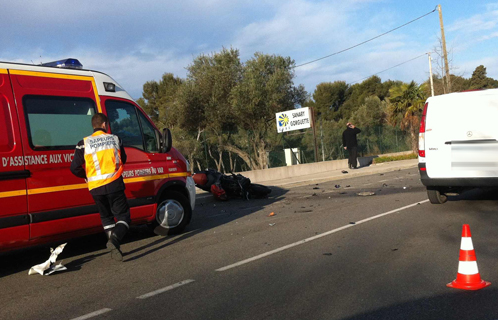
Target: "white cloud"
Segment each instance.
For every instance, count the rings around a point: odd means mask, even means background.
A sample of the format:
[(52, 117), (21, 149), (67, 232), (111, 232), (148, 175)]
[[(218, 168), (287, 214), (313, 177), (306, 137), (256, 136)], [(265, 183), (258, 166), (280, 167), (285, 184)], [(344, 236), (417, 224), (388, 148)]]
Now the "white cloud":
[(498, 24), (498, 10), (492, 10), (481, 14), (477, 14), (466, 19), (460, 19), (456, 22), (448, 26), (447, 30), (451, 32), (459, 32), (467, 34), (485, 31), (494, 29)]
[(487, 35), (485, 35), (477, 39), (477, 41), (481, 41), (490, 40), (490, 39), (498, 37), (498, 31)]
[(177, 76), (184, 78), (186, 74), (185, 68), (192, 60), (192, 56), (179, 56), (172, 52), (155, 52), (143, 47), (142, 53), (148, 58), (144, 58), (138, 55), (130, 55), (119, 57), (107, 56), (103, 54), (92, 52), (79, 53), (79, 58), (85, 68), (104, 72), (112, 77), (135, 99), (139, 98), (142, 93), (143, 84), (148, 81), (154, 80), (158, 81), (164, 73), (171, 73)]
[(472, 76), (473, 71), (480, 65), (486, 66), (487, 76), (494, 79), (498, 79), (498, 61), (495, 56), (490, 57), (484, 57), (473, 60), (461, 62), (460, 64), (462, 72), (463, 72), (463, 76), (468, 78)]

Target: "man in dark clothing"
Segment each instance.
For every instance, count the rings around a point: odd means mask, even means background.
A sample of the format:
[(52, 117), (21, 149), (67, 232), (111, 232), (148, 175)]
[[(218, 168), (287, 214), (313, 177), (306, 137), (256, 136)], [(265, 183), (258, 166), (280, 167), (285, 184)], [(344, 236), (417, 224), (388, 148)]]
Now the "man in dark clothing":
[(350, 169), (357, 169), (357, 139), (356, 135), (362, 131), (358, 128), (357, 128), (352, 124), (348, 122), (347, 125), (347, 129), (343, 133), (342, 137), (344, 149), (348, 151), (349, 155), (348, 164)]
[(97, 206), (105, 232), (108, 238), (107, 248), (111, 251), (111, 257), (115, 260), (122, 261), (122, 253), (120, 249), (120, 243), (129, 228), (131, 222), (130, 215), (130, 209), (124, 192), (125, 186), (122, 175), (123, 166), (126, 162), (127, 158), (121, 139), (115, 135), (107, 134), (108, 120), (106, 116), (101, 113), (97, 113), (92, 118), (92, 125), (94, 129), (94, 133), (80, 141), (76, 147), (72, 163), (70, 169), (73, 174), (80, 178), (84, 178), (88, 185), (89, 190)]

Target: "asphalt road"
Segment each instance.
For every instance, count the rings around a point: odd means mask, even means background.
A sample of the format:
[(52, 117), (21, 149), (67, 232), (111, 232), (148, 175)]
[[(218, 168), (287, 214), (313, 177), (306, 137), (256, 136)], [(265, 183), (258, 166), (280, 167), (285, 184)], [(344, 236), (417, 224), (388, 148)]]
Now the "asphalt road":
[[(471, 190), (442, 205), (430, 205), (416, 168), (322, 183), (281, 188), (273, 187), (270, 199), (244, 201), (214, 202), (209, 195), (201, 195), (191, 224), (184, 234), (174, 237), (150, 236), (144, 228), (133, 228), (126, 238), (124, 263), (113, 262), (105, 250), (105, 240), (103, 234), (70, 241), (59, 257), (69, 270), (48, 276), (28, 275), (29, 267), (47, 260), (49, 249), (37, 248), (0, 257), (0, 319), (377, 319), (498, 319), (498, 214), (498, 198), (495, 190)], [(445, 287), (457, 276), (462, 224), (470, 225), (480, 273), (483, 279), (492, 282), (491, 286), (478, 291), (464, 291)], [(356, 195), (364, 191), (377, 193), (371, 197)]]

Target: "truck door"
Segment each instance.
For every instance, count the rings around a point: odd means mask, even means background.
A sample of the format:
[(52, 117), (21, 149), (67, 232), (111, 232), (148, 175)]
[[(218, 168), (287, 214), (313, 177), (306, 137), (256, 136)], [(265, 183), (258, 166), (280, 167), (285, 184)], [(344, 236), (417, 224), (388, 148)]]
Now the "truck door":
[(104, 101), (105, 108), (109, 119), (111, 132), (121, 138), (126, 150), (127, 160), (123, 174), (124, 180), (126, 184), (126, 194), (131, 207), (131, 214), (132, 220), (138, 220), (149, 217), (155, 214), (155, 196), (162, 179), (166, 179), (169, 175), (167, 173), (167, 156), (163, 153), (159, 153), (159, 132), (150, 123), (139, 109), (133, 104), (124, 100), (106, 98)]
[(16, 108), (12, 93), (8, 71), (4, 69), (0, 69), (0, 179), (0, 250), (23, 246), (29, 239), (29, 218), (27, 212), (26, 178), (30, 175), (23, 164), (23, 154), (21, 138)]
[(26, 168), (31, 174), (27, 181), (29, 211), (31, 218), (30, 238), (35, 241), (43, 237), (53, 237), (60, 234), (70, 232), (75, 236), (88, 230), (101, 227), (98, 211), (83, 179), (75, 177), (69, 170), (76, 144), (84, 137), (92, 134), (91, 117), (100, 110), (100, 101), (94, 90), (95, 86), (93, 77), (57, 73), (35, 72), (20, 70), (10, 70), (12, 85), (19, 112)]

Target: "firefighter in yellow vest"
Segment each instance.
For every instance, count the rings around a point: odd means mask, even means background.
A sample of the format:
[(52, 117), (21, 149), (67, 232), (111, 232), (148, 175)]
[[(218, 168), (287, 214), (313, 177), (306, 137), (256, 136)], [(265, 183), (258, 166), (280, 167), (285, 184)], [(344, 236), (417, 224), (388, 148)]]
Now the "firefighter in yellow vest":
[(108, 125), (108, 121), (107, 116), (101, 113), (97, 113), (92, 118), (93, 134), (83, 139), (77, 144), (71, 166), (71, 172), (78, 177), (84, 178), (87, 182), (89, 190), (98, 208), (103, 226), (108, 238), (107, 247), (110, 250), (112, 259), (120, 261), (123, 259), (120, 244), (130, 225), (130, 210), (124, 190), (125, 186), (122, 175), (123, 166), (126, 162), (127, 157), (122, 142), (118, 136), (107, 133)]

